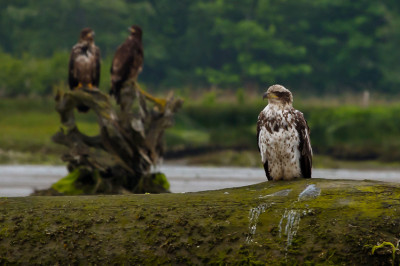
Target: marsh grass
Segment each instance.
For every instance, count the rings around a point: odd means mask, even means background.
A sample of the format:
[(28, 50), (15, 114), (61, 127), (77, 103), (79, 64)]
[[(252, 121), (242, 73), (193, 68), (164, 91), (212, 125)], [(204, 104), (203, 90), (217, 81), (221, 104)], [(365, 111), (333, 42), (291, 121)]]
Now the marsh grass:
[[(51, 141), (51, 136), (56, 133), (60, 126), (59, 117), (54, 108), (54, 104), (52, 99), (44, 98), (24, 98), (20, 99), (0, 99), (0, 163), (61, 163), (60, 154), (64, 148), (56, 144)], [(80, 129), (90, 135), (94, 135), (98, 133), (98, 127), (91, 115), (87, 117), (78, 113), (77, 119)]]
[[(314, 153), (324, 159), (315, 161), (318, 167), (341, 165), (346, 161), (352, 162), (361, 161), (366, 162), (379, 161), (389, 165), (395, 165), (400, 159), (400, 105), (396, 101), (375, 103), (366, 108), (356, 104), (350, 105), (336, 105), (335, 101), (328, 101), (316, 102), (313, 98), (308, 101), (300, 98), (294, 106), (303, 112), (311, 128), (311, 136)], [(250, 154), (257, 153), (256, 126), (257, 115), (267, 103), (259, 99), (253, 93), (249, 98), (232, 95), (216, 95), (211, 102), (207, 94), (206, 100), (199, 98), (192, 101), (187, 99), (182, 110), (175, 116), (175, 126), (166, 131), (165, 139), (168, 152), (182, 151), (193, 149), (198, 149), (214, 151), (227, 151), (229, 155), (227, 164), (254, 166), (254, 159), (248, 159)], [(51, 137), (60, 127), (59, 117), (54, 108), (53, 98), (21, 98), (17, 99), (0, 99), (0, 163), (60, 163), (59, 157), (64, 148), (51, 142)], [(98, 134), (99, 130), (96, 121), (96, 116), (92, 113), (84, 114), (76, 113), (76, 120), (81, 131), (92, 136)], [(204, 158), (200, 158), (203, 153), (193, 156), (198, 163), (212, 164), (211, 156), (207, 156), (211, 160), (207, 163)], [(335, 158), (331, 160), (325, 158)]]

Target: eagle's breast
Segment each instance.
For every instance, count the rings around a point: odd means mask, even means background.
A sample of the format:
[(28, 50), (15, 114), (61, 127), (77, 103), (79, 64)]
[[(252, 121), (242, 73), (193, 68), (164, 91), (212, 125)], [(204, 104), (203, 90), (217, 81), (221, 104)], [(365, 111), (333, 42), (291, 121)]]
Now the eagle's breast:
[(75, 65), (74, 72), (74, 76), (81, 82), (87, 84), (92, 83), (93, 72), (95, 71), (96, 65), (95, 55), (91, 48), (92, 47), (78, 47), (76, 48), (81, 50), (80, 51), (76, 57), (75, 60), (74, 67)]
[(271, 176), (274, 180), (286, 179), (290, 179), (301, 176), (300, 157), (299, 147), (300, 141), (299, 135), (296, 128), (296, 122), (294, 118), (296, 112), (293, 108), (283, 109), (278, 108), (272, 105), (267, 105), (265, 109), (259, 115), (260, 130), (258, 143), (259, 145), (262, 161), (264, 164), (268, 159), (268, 169)]

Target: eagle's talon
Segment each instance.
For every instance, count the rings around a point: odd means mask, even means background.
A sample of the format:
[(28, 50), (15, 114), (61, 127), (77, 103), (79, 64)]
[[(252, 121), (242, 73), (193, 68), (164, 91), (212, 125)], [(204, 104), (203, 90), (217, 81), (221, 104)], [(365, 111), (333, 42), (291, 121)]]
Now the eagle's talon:
[(83, 86), (83, 85), (80, 81), (77, 86), (72, 89), (74, 90), (78, 90), (82, 88)]

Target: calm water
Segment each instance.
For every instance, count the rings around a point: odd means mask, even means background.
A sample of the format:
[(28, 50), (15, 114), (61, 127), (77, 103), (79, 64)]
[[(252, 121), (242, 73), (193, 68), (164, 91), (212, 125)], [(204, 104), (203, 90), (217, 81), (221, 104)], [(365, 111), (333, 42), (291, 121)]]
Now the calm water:
[[(265, 175), (263, 169), (259, 168), (211, 167), (203, 167), (172, 165), (165, 165), (154, 169), (166, 174), (171, 186), (171, 191), (176, 193), (183, 192), (193, 192), (243, 186), (266, 181)], [(67, 174), (67, 169), (63, 166), (4, 165), (0, 167), (0, 196), (27, 196), (36, 189), (42, 189), (47, 188), (52, 184)], [(345, 179), (364, 180), (364, 179), (385, 181), (390, 182), (400, 182), (400, 171), (370, 171), (337, 169), (313, 169), (313, 178), (340, 179)]]

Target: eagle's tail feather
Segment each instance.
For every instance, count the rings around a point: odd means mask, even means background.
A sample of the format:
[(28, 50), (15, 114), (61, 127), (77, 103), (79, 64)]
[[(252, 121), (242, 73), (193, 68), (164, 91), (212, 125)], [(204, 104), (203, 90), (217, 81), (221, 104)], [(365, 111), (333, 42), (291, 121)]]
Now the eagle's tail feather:
[(269, 181), (274, 179), (270, 176), (268, 165), (268, 160), (266, 160), (264, 164), (263, 164), (266, 176)]
[(117, 85), (119, 84), (113, 83), (111, 88), (109, 92), (110, 95), (114, 95), (114, 96), (116, 100), (117, 104), (120, 104), (120, 86)]

